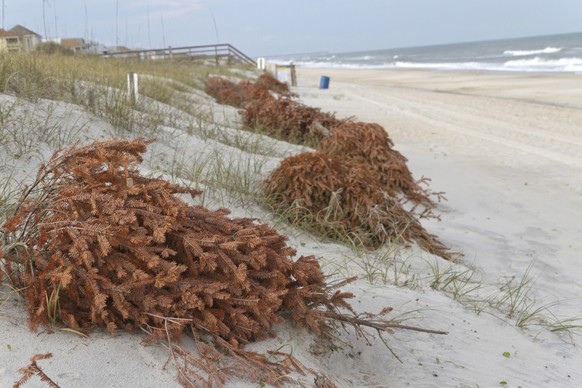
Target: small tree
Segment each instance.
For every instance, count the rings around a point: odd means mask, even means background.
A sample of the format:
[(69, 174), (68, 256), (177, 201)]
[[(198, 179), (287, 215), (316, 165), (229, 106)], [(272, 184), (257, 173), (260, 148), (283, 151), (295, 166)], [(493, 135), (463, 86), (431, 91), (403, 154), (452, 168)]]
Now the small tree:
[(49, 42), (43, 42), (38, 44), (34, 47), (35, 52), (49, 55), (72, 55), (75, 53), (72, 49), (65, 47), (59, 43), (48, 41)]

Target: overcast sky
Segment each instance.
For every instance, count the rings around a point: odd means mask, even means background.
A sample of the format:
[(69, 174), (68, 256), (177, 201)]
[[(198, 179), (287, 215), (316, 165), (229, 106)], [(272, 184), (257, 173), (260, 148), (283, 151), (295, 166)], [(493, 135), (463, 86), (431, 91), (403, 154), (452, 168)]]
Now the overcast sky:
[(541, 35), (582, 31), (582, 0), (6, 0), (5, 0), (3, 23), (6, 30), (18, 23), (48, 38), (61, 37), (79, 37), (93, 39), (108, 45), (148, 48), (176, 47), (214, 43), (230, 43), (251, 56), (319, 52), (344, 52)]

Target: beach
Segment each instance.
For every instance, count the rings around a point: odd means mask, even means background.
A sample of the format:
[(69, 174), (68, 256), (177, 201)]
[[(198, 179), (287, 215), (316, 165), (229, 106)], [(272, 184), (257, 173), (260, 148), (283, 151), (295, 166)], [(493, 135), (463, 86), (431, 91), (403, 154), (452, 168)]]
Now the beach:
[[(304, 103), (338, 113), (341, 117), (354, 116), (363, 121), (377, 122), (387, 130), (397, 149), (409, 159), (409, 165), (416, 177), (430, 176), (432, 190), (446, 192), (447, 201), (441, 204), (442, 221), (424, 224), (453, 249), (463, 253), (462, 262), (473, 263), (482, 270), (487, 281), (510, 277), (518, 279), (527, 271), (536, 279), (532, 291), (540, 304), (553, 304), (562, 316), (582, 317), (582, 244), (579, 237), (582, 232), (582, 100), (576, 88), (582, 81), (582, 76), (574, 74), (485, 73), (412, 70), (379, 70), (311, 69), (301, 68), (298, 72), (299, 94)], [(330, 87), (326, 90), (317, 90), (320, 75), (330, 76)], [(540, 386), (531, 382), (522, 386)], [(580, 360), (580, 352), (575, 350), (576, 357)], [(552, 386), (565, 386), (558, 382)]]
[[(323, 241), (302, 231), (277, 224), (299, 255), (316, 255), (325, 273), (336, 279), (354, 275), (360, 278), (342, 289), (354, 294), (351, 304), (358, 313), (377, 312), (388, 306), (395, 308), (388, 317), (413, 326), (449, 332), (441, 335), (398, 330), (386, 337), (390, 350), (377, 338), (369, 344), (355, 333), (342, 333), (341, 340), (352, 345), (314, 354), (314, 336), (287, 323), (273, 327), (277, 337), (248, 345), (245, 349), (264, 353), (268, 350), (284, 351), (340, 387), (578, 387), (582, 385), (582, 354), (579, 349), (582, 305), (582, 99), (576, 93), (582, 77), (576, 74), (465, 72), (410, 70), (329, 69), (298, 67), (298, 86), (292, 90), (304, 104), (335, 113), (338, 117), (378, 123), (387, 130), (396, 150), (404, 155), (415, 178), (429, 177), (431, 191), (446, 193), (437, 210), (442, 220), (422, 220), (422, 225), (459, 256), (454, 264), (412, 246), (358, 253), (341, 244)], [(98, 329), (87, 338), (71, 332), (41, 328), (36, 332), (28, 331), (25, 303), (4, 286), (0, 308), (0, 387), (10, 386), (21, 377), (18, 371), (35, 354), (52, 352), (53, 358), (38, 362), (44, 372), (63, 387), (145, 387), (178, 386), (176, 370), (163, 344), (143, 346), (144, 335), (120, 331), (116, 338)], [(187, 158), (207, 153), (249, 160), (256, 156), (214, 139), (198, 137), (182, 128), (163, 127), (158, 144), (144, 162), (143, 170), (156, 172), (155, 165), (173, 161), (172, 153), (182, 152)], [(225, 139), (240, 132), (234, 122), (238, 109), (217, 104), (198, 91), (200, 105), (224, 118), (222, 135)], [(111, 125), (76, 106), (58, 103), (59, 109), (79, 115), (77, 121), (87, 121), (93, 139), (112, 133)], [(302, 147), (282, 142), (261, 140), (279, 155), (269, 157), (260, 174), (269, 174), (283, 157), (306, 151)], [(235, 200), (230, 208), (233, 216), (258, 218), (261, 222), (274, 223), (273, 217), (254, 204), (239, 205)], [(313, 375), (293, 376), (308, 386), (314, 386)], [(318, 89), (322, 75), (331, 77), (329, 89)], [(257, 385), (234, 379), (226, 384), (230, 387)], [(192, 339), (184, 338), (180, 346), (193, 350)], [(46, 386), (35, 377), (25, 387)]]
[[(299, 89), (301, 98), (306, 104), (337, 112), (341, 116), (354, 116), (361, 120), (379, 123), (387, 130), (397, 149), (407, 157), (413, 173), (430, 177), (432, 190), (446, 192), (448, 201), (443, 204), (443, 222), (432, 224), (435, 233), (463, 251), (466, 258), (480, 262), (494, 274), (532, 261), (542, 266), (544, 276), (562, 277), (565, 295), (580, 288), (582, 284), (575, 276), (565, 281), (571, 275), (579, 274), (582, 269), (580, 241), (576, 238), (582, 231), (582, 223), (576, 215), (582, 204), (582, 119), (582, 101), (573, 87), (582, 81), (579, 75), (553, 74), (529, 74), (441, 72), (414, 70), (345, 70), (300, 69), (299, 74)], [(327, 90), (317, 90), (318, 77), (324, 74), (331, 77), (331, 87)]]

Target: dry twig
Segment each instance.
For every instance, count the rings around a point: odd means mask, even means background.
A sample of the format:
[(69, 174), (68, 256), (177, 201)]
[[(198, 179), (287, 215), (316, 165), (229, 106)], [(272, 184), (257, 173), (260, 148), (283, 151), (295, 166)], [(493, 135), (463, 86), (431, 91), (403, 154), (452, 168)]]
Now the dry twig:
[(46, 375), (38, 365), (37, 362), (44, 359), (48, 359), (54, 357), (50, 352), (45, 354), (37, 354), (32, 357), (30, 364), (24, 367), (19, 369), (19, 371), (22, 375), (21, 379), (14, 383), (13, 387), (18, 388), (24, 385), (31, 377), (36, 375), (51, 388), (59, 388), (59, 385)]

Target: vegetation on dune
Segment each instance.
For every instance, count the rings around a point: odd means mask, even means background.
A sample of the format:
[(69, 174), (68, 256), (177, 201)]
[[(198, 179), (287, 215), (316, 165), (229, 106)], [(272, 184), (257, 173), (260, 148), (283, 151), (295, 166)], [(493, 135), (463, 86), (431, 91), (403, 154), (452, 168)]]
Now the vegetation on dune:
[(218, 103), (230, 105), (238, 108), (242, 108), (251, 101), (262, 101), (271, 98), (271, 95), (268, 88), (259, 85), (248, 81), (240, 81), (239, 83), (235, 83), (227, 79), (220, 77), (209, 77), (205, 82), (205, 92), (215, 98)]
[[(40, 324), (50, 325), (48, 311), (54, 308), (44, 296), (58, 294), (59, 318), (73, 329), (88, 328), (95, 324), (106, 325), (113, 333), (117, 327), (130, 328), (141, 325), (160, 326), (159, 317), (189, 318), (195, 326), (217, 334), (234, 343), (244, 343), (258, 338), (281, 318), (276, 315), (279, 309), (294, 307), (292, 317), (319, 332), (324, 323), (316, 319), (315, 307), (322, 305), (334, 306), (330, 298), (325, 300), (323, 277), (314, 257), (302, 257), (294, 262), (290, 258), (295, 252), (285, 244), (286, 238), (265, 225), (255, 223), (250, 219), (229, 219), (227, 210), (210, 211), (202, 207), (191, 207), (174, 195), (187, 192), (195, 196), (201, 192), (188, 190), (159, 179), (147, 178), (138, 175), (137, 167), (147, 143), (142, 140), (101, 142), (55, 154), (20, 200), (15, 215), (4, 224), (3, 229), (8, 246), (7, 269), (14, 285), (25, 288), (33, 328)], [(12, 271), (11, 264), (16, 262), (32, 269), (26, 272)]]
[(414, 241), (424, 250), (447, 259), (451, 258), (445, 246), (423, 228), (416, 217), (409, 211), (404, 210), (397, 198), (386, 191), (377, 177), (376, 172), (369, 168), (367, 164), (318, 152), (309, 152), (286, 158), (271, 175), (264, 185), (268, 200), (276, 212), (292, 223), (329, 238), (371, 248), (378, 248), (386, 243), (401, 244)]
[(286, 94), (290, 92), (289, 88), (287, 84), (278, 80), (274, 77), (268, 73), (262, 73), (257, 79), (255, 83), (257, 85), (278, 94)]
[(243, 113), (243, 122), (245, 126), (252, 128), (275, 138), (293, 143), (311, 146), (316, 146), (319, 142), (322, 135), (321, 130), (327, 133), (325, 129), (331, 128), (341, 124), (342, 120), (337, 119), (332, 113), (323, 112), (317, 108), (309, 107), (296, 101), (291, 96), (278, 96), (280, 97), (263, 100), (256, 100), (249, 103)]
[[(134, 58), (116, 59), (85, 55), (63, 55), (54, 52), (51, 45), (43, 45), (38, 51), (30, 54), (22, 53), (0, 53), (0, 92), (11, 94), (30, 100), (42, 98), (79, 103), (80, 96), (78, 92), (85, 93), (80, 86), (85, 81), (95, 86), (115, 88), (123, 90), (127, 89), (127, 74), (131, 72), (156, 77), (160, 79), (175, 81), (168, 84), (176, 90), (186, 88), (202, 89), (204, 85), (201, 80), (212, 74), (236, 75), (241, 78), (240, 69), (248, 69), (248, 67), (220, 67), (210, 66), (203, 63), (175, 61), (171, 60), (142, 60)], [(155, 93), (149, 97), (156, 99)]]
[(53, 55), (74, 55), (74, 51), (70, 48), (64, 46), (56, 42), (46, 41), (48, 42), (43, 42), (34, 47), (34, 51), (38, 53), (48, 54)]
[(243, 108), (242, 115), (244, 126), (250, 130), (260, 132), (277, 139), (297, 144), (317, 145), (323, 135), (328, 133), (326, 128), (337, 126), (346, 120), (338, 120), (334, 114), (323, 112), (317, 108), (309, 107), (296, 101), (294, 95), (290, 93), (287, 85), (264, 72), (255, 82), (243, 81), (237, 83), (220, 77), (211, 77), (207, 79), (205, 91), (220, 103), (230, 105), (239, 108)]
[[(286, 238), (267, 226), (245, 218), (227, 218), (228, 210), (211, 211), (201, 206), (190, 206), (175, 196), (186, 193), (196, 196), (201, 192), (186, 189), (163, 180), (140, 176), (137, 167), (149, 142), (137, 139), (104, 141), (55, 153), (48, 163), (40, 169), (36, 181), (25, 189), (14, 214), (1, 228), (5, 239), (1, 244), (3, 268), (13, 287), (24, 290), (32, 330), (41, 325), (81, 330), (104, 324), (113, 334), (120, 327), (131, 331), (139, 327), (151, 334), (151, 340), (175, 340), (186, 330), (193, 335), (201, 349), (206, 349), (200, 341), (200, 334), (211, 335), (223, 352), (237, 355), (233, 368), (220, 373), (213, 367), (202, 368), (207, 374), (207, 382), (222, 381), (230, 375), (238, 375), (255, 382), (264, 381), (275, 385), (288, 380), (289, 367), (241, 349), (245, 343), (271, 336), (274, 323), (283, 322), (285, 317), (325, 338), (332, 339), (339, 324), (352, 326), (362, 333), (362, 327), (370, 327), (380, 334), (396, 328), (422, 330), (403, 326), (382, 318), (390, 309), (386, 309), (379, 315), (362, 319), (352, 311), (346, 300), (354, 295), (337, 289), (338, 285), (328, 285), (315, 257), (301, 257), (293, 261), (294, 250), (286, 245)], [(187, 366), (180, 366), (182, 382), (201, 378), (191, 366), (201, 368), (195, 355), (183, 354)]]
[(349, 121), (332, 128), (328, 136), (324, 136), (319, 145), (318, 150), (328, 155), (338, 157), (368, 166), (374, 178), (382, 189), (391, 197), (401, 199), (401, 202), (410, 202), (416, 207), (412, 210), (413, 214), (418, 207), (420, 217), (436, 216), (431, 212), (436, 208), (435, 200), (439, 201), (442, 197), (442, 193), (433, 193), (428, 188), (428, 179), (415, 180), (407, 165), (407, 160), (401, 153), (394, 149), (394, 145), (386, 130), (378, 124)]
[(317, 147), (319, 152), (299, 155), (285, 159), (266, 181), (265, 186), (266, 199), (276, 212), (292, 223), (329, 238), (371, 248), (377, 248), (388, 242), (393, 244), (414, 241), (424, 250), (450, 260), (452, 256), (441, 242), (422, 227), (418, 219), (438, 216), (434, 212), (436, 205), (433, 199), (440, 200), (443, 193), (432, 193), (428, 188), (428, 179), (415, 180), (407, 166), (405, 157), (395, 150), (386, 130), (377, 124), (357, 122), (352, 119), (340, 120), (333, 114), (300, 104), (289, 93), (274, 97), (263, 85), (266, 81), (254, 83), (254, 88), (263, 89), (265, 93), (247, 93), (249, 82), (236, 83), (215, 77), (207, 82), (207, 91), (221, 102), (245, 108), (242, 112), (244, 126), (284, 141)]

